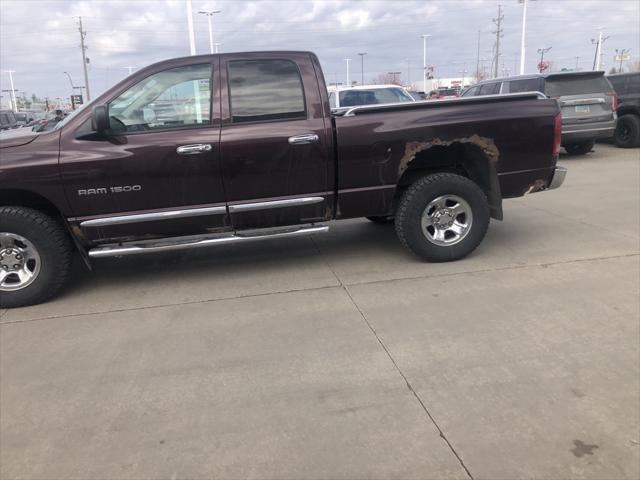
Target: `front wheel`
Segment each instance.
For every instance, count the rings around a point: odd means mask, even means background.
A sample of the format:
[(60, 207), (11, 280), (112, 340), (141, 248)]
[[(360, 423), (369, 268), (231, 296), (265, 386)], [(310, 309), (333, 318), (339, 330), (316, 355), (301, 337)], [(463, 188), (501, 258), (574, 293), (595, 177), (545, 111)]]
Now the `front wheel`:
[(401, 199), (395, 218), (396, 231), (402, 244), (424, 260), (435, 262), (451, 261), (463, 258), (470, 253), (480, 244), (486, 233), (489, 223), (489, 207), (486, 195), (475, 183), (465, 177), (449, 173), (438, 173), (423, 177), (410, 186)]
[(583, 155), (589, 153), (593, 148), (595, 144), (595, 139), (587, 141), (569, 144), (563, 145), (567, 153), (571, 155)]
[(64, 285), (69, 275), (72, 253), (71, 242), (63, 227), (55, 220), (41, 212), (29, 208), (19, 207), (0, 207), (0, 307), (5, 308), (25, 306), (42, 302), (54, 296)]

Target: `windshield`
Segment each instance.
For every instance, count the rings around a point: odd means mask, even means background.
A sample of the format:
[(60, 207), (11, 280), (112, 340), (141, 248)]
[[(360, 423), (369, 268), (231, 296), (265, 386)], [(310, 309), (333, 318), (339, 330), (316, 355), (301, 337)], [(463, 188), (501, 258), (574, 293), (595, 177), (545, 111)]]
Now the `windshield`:
[(414, 102), (413, 98), (407, 94), (400, 88), (388, 87), (390, 88), (348, 90), (340, 92), (340, 106), (345, 107), (365, 105)]

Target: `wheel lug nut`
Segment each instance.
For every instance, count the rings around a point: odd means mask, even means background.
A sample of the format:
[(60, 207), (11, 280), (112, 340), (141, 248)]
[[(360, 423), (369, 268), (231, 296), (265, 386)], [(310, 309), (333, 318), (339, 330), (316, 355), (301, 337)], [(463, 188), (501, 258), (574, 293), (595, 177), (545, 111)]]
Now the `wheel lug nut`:
[(18, 254), (14, 257), (18, 260), (21, 260), (22, 259), (22, 255)]
[(14, 263), (13, 268), (16, 270), (20, 268), (20, 265), (16, 264), (15, 265)]

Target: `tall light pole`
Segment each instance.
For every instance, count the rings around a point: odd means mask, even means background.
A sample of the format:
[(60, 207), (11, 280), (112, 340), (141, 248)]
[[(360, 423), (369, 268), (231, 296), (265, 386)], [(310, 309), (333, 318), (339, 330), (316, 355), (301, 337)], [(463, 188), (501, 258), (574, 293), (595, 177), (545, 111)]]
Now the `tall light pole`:
[(349, 58), (345, 58), (346, 66), (346, 82), (347, 86), (351, 86), (350, 79), (349, 62), (352, 60)]
[[(213, 30), (212, 27), (212, 18), (214, 14), (222, 12), (220, 10), (211, 10), (207, 11), (198, 11), (199, 14), (207, 15), (208, 25), (209, 39), (210, 53), (213, 54), (214, 52)], [(216, 47), (215, 53), (217, 53), (217, 49)]]
[(406, 83), (410, 88), (411, 86), (411, 71), (410, 58), (408, 58), (406, 59), (407, 63), (407, 79)]
[(214, 42), (214, 47), (215, 53), (219, 53), (219, 47), (224, 44), (222, 43), (220, 43), (216, 42), (215, 44)]
[(9, 74), (11, 93), (11, 97), (10, 95), (12, 106), (12, 110), (17, 113), (17, 105), (15, 95), (15, 91), (14, 87), (12, 74), (16, 72), (12, 70), (5, 70), (4, 72)]
[(601, 66), (602, 54), (602, 44), (610, 37), (608, 36), (603, 38), (602, 34), (603, 26), (598, 28), (599, 33), (597, 41), (595, 39), (591, 39), (591, 43), (596, 45), (596, 51), (594, 59), (593, 70), (600, 70)]
[(524, 75), (525, 55), (525, 40), (526, 22), (527, 4), (528, 0), (518, 0), (518, 2), (523, 4), (522, 26), (521, 37), (520, 63), (520, 75)]
[(423, 40), (423, 92), (427, 93), (426, 92), (427, 88), (427, 73), (426, 52), (426, 42), (428, 37), (432, 36), (428, 34), (422, 34), (421, 37)]
[(126, 66), (128, 67), (122, 67), (128, 70), (128, 74), (130, 75), (136, 67), (130, 66)]
[(195, 36), (193, 22), (192, 8), (192, 4), (191, 0), (186, 0), (187, 19), (188, 25), (188, 29), (190, 49), (190, 55), (196, 55)]
[(367, 55), (367, 52), (362, 52), (357, 54), (361, 57), (361, 85), (364, 85), (364, 56)]

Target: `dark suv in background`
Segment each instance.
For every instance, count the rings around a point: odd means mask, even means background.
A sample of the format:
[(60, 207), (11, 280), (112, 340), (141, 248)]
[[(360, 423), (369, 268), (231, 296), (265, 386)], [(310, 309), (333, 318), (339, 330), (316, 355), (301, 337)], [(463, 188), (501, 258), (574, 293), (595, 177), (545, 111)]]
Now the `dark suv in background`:
[(640, 72), (628, 73), (610, 75), (607, 77), (614, 88), (618, 96), (618, 119), (615, 132), (613, 136), (614, 142), (618, 147), (627, 148), (636, 147), (640, 146)]
[(570, 72), (527, 75), (482, 81), (466, 90), (462, 96), (492, 95), (536, 91), (543, 93), (547, 96), (558, 100), (562, 114), (562, 145), (569, 154), (585, 154), (591, 151), (597, 139), (613, 137), (616, 120), (617, 96), (611, 84), (600, 70), (587, 72)]

